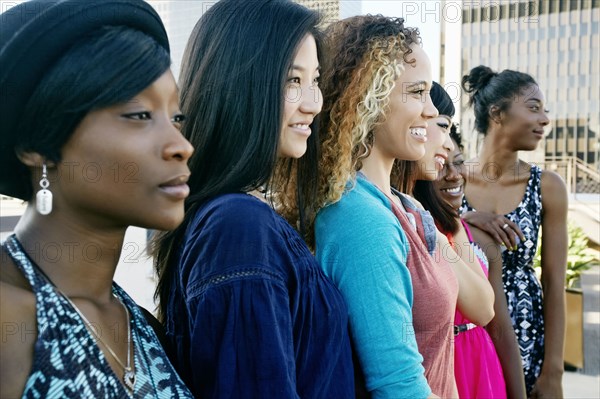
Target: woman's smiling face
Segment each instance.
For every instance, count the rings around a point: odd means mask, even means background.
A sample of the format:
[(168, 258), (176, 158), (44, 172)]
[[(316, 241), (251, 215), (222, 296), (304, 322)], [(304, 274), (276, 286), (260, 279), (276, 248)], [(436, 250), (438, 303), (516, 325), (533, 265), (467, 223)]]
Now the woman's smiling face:
[(433, 182), (435, 189), (439, 190), (441, 198), (449, 204), (454, 209), (458, 209), (461, 205), (464, 192), (464, 186), (465, 180), (462, 174), (462, 167), (464, 162), (464, 158), (461, 150), (456, 143), (452, 139), (453, 149), (449, 153), (447, 161), (440, 173), (438, 179)]
[(452, 123), (450, 117), (445, 115), (441, 115), (428, 121), (427, 134), (427, 141), (425, 144), (425, 155), (418, 162), (418, 180), (426, 180), (433, 181), (437, 179), (439, 174), (448, 160), (449, 154), (455, 147), (451, 139), (449, 134)]
[(389, 104), (384, 121), (374, 129), (374, 149), (388, 159), (417, 160), (424, 156), (428, 122), (431, 123), (431, 118), (437, 117), (438, 113), (432, 102), (429, 92), (432, 84), (431, 77), (431, 65), (428, 57), (421, 47), (413, 44), (409, 47), (413, 50), (406, 58), (414, 59), (414, 63), (404, 63), (404, 70), (397, 80), (395, 86), (390, 95)]

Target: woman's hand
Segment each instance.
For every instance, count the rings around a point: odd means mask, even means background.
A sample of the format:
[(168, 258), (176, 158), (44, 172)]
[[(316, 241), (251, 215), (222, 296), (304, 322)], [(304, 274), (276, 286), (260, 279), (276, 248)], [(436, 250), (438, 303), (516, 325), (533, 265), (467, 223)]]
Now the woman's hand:
[(513, 222), (504, 216), (495, 214), (490, 212), (474, 211), (470, 211), (460, 216), (466, 221), (466, 222), (490, 234), (496, 241), (500, 245), (502, 245), (509, 249), (514, 250), (516, 249), (520, 238), (523, 242), (525, 238), (519, 227)]
[(530, 394), (530, 399), (563, 399), (562, 377), (562, 373), (552, 376), (553, 375), (548, 375), (542, 372), (538, 378)]

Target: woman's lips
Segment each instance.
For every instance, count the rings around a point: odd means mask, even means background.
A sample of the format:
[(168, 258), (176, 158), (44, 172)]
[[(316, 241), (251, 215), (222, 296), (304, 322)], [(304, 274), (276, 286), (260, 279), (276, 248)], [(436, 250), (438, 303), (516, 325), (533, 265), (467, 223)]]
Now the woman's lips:
[(182, 200), (188, 197), (190, 190), (189, 186), (186, 184), (181, 184), (177, 185), (161, 185), (160, 188), (164, 193), (173, 198)]
[(449, 195), (457, 195), (462, 194), (462, 185), (459, 186), (446, 188), (440, 189), (441, 192), (446, 193)]
[(409, 130), (410, 135), (416, 140), (420, 142), (425, 143), (427, 140), (427, 132), (425, 127), (411, 127)]

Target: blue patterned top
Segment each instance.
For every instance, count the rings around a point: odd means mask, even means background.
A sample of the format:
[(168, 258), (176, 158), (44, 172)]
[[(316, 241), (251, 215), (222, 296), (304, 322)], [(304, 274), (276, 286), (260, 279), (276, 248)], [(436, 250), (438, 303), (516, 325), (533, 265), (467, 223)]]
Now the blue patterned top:
[(133, 394), (130, 394), (113, 371), (96, 341), (87, 329), (82, 319), (73, 307), (41, 273), (28, 257), (15, 236), (11, 235), (2, 245), (29, 282), (36, 297), (37, 335), (32, 368), (23, 393), (22, 398), (169, 398), (192, 398), (192, 395), (175, 372), (155, 334), (137, 305), (117, 284), (113, 282), (113, 292), (128, 309), (131, 316), (131, 332), (134, 345), (134, 359), (136, 378)]

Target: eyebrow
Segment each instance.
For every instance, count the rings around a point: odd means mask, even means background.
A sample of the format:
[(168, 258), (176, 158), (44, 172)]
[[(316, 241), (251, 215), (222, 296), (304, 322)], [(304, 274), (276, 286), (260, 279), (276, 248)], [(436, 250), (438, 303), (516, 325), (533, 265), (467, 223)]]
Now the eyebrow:
[[(304, 67), (297, 65), (292, 65), (291, 69), (294, 70), (304, 71), (305, 69)], [(320, 71), (322, 66), (318, 65), (315, 70)]]
[(534, 101), (540, 103), (542, 103), (541, 99), (535, 98), (530, 98), (524, 101), (527, 101), (525, 102)]
[(414, 87), (423, 86), (421, 85), (427, 86), (427, 82), (422, 80), (423, 81), (417, 81), (412, 83), (408, 85), (409, 90), (410, 89)]
[[(294, 71), (298, 71), (302, 72), (305, 71), (305, 68), (300, 66), (301, 65), (292, 65), (292, 68), (290, 70)], [(321, 65), (318, 65), (315, 69), (315, 71), (320, 71), (321, 69)]]

